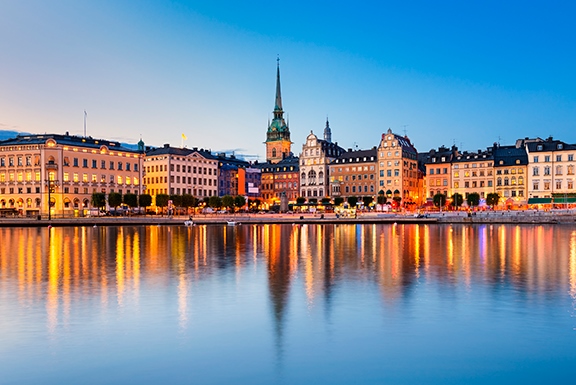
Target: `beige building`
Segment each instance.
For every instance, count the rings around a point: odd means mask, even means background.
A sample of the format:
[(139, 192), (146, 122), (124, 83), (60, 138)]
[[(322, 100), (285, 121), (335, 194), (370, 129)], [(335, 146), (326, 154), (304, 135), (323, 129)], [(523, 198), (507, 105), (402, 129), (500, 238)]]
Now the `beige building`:
[(420, 154), (421, 159), (426, 168), (426, 183), (425, 181), (427, 199), (430, 200), (437, 194), (444, 194), (447, 198), (453, 196), (452, 179), (452, 160), (458, 153), (458, 148), (454, 146), (450, 149), (443, 146), (436, 150), (430, 150), (428, 153)]
[(147, 152), (144, 163), (145, 173), (145, 193), (151, 195), (153, 205), (155, 205), (155, 198), (158, 194), (177, 195), (189, 194), (200, 199), (218, 195), (218, 160), (210, 151), (199, 149), (175, 148), (165, 144), (164, 146)]
[(576, 145), (568, 144), (550, 137), (545, 140), (528, 142), (525, 146), (528, 158), (528, 204), (571, 204), (575, 203), (576, 190), (575, 187), (576, 177), (575, 173), (576, 169), (576, 163), (575, 159), (576, 151)]
[(344, 151), (338, 144), (331, 142), (331, 130), (327, 119), (324, 131), (324, 139), (320, 139), (311, 131), (302, 147), (302, 152), (299, 157), (300, 161), (300, 196), (308, 198), (315, 198), (319, 200), (330, 195), (329, 178), (329, 165), (332, 161), (340, 156)]
[(91, 205), (91, 197), (94, 192), (101, 192), (107, 194), (111, 192), (140, 194), (142, 190), (143, 143), (139, 142), (139, 150), (133, 150), (125, 147), (118, 142), (77, 136), (53, 134), (41, 134), (39, 135), (19, 135), (15, 138), (0, 142), (0, 208), (5, 214), (15, 211), (25, 216), (47, 215), (50, 201), (50, 216), (77, 216), (86, 214)]

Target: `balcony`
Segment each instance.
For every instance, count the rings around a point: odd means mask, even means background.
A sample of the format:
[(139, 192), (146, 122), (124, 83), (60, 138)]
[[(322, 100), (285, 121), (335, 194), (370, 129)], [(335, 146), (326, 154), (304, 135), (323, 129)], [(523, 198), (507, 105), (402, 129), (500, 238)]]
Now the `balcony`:
[(58, 165), (53, 161), (48, 161), (50, 162), (46, 163), (46, 169), (49, 170), (56, 170), (58, 169)]

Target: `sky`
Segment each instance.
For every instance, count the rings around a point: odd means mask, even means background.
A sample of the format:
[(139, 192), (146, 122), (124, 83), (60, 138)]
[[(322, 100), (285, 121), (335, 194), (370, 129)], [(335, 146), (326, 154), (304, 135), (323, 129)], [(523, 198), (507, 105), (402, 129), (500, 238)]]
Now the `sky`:
[(236, 154), (250, 160), (265, 160), (266, 129), (274, 107), (277, 57), (280, 61), (283, 107), (290, 126), (293, 152), (298, 155), (310, 131), (321, 137), (328, 117), (334, 141), (344, 148), (367, 149), (378, 145), (382, 134), (388, 130), (408, 136), (419, 151), (456, 144), (461, 150), (476, 151), (496, 143), (512, 144), (520, 137), (552, 137), (576, 144), (576, 23), (576, 2), (566, 1), (402, 1), (277, 1), (31, 0), (0, 0), (0, 130), (83, 135), (85, 110), (87, 136), (136, 144), (141, 137), (150, 146), (182, 146), (182, 133), (188, 137), (183, 145)]

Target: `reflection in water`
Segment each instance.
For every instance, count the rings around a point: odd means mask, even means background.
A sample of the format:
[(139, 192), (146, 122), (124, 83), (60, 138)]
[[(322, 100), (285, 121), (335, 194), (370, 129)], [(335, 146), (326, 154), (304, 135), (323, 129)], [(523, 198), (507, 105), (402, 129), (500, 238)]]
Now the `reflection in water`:
[(234, 277), (238, 285), (249, 270), (265, 271), (277, 357), (282, 360), (288, 309), (295, 301), (304, 301), (309, 312), (319, 307), (331, 318), (335, 293), (347, 284), (378, 285), (383, 307), (396, 306), (409, 296), (414, 285), (425, 284), (441, 287), (444, 292), (460, 286), (469, 291), (477, 286), (489, 286), (496, 297), (500, 288), (512, 287), (520, 300), (569, 294), (572, 299), (572, 314), (576, 313), (576, 232), (569, 228), (549, 226), (480, 225), (476, 226), (441, 225), (309, 225), (267, 225), (171, 227), (28, 228), (0, 229), (0, 297), (17, 287), (18, 306), (24, 308), (38, 302), (44, 302), (46, 327), (50, 335), (67, 326), (76, 303), (98, 298), (103, 309), (115, 303), (118, 309), (138, 303), (146, 285), (175, 287), (178, 323), (181, 332), (189, 327), (194, 311), (192, 297), (202, 295), (193, 283), (211, 279), (216, 275), (227, 274)]

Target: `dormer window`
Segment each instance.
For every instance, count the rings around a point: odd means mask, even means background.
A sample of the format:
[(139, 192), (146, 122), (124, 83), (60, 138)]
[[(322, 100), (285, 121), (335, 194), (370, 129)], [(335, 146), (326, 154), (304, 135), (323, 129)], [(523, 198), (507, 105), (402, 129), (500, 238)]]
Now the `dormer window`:
[(442, 157), (441, 160), (443, 162), (445, 162), (445, 157)]
[(562, 149), (563, 148), (563, 144), (558, 144), (557, 147), (557, 149)]
[(537, 150), (539, 151), (543, 150), (543, 145), (537, 145)]
[(502, 161), (501, 159), (499, 162), (500, 165), (503, 165), (504, 163), (503, 159)]
[(516, 159), (515, 163), (518, 164), (520, 164), (520, 160), (518, 159)]

